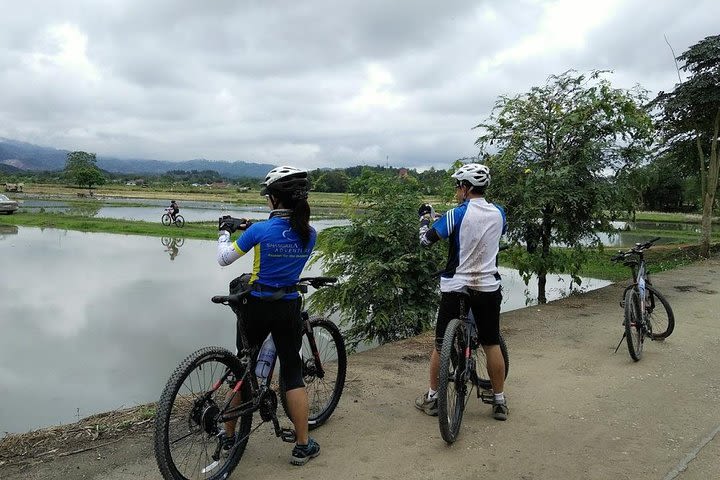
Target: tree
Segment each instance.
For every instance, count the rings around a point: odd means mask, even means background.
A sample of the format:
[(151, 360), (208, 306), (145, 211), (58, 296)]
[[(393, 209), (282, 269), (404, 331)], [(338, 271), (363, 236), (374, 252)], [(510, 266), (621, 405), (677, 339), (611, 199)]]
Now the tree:
[(349, 184), (349, 179), (345, 172), (341, 170), (331, 170), (322, 174), (318, 179), (315, 185), (315, 191), (325, 192), (342, 193), (346, 192)]
[[(638, 88), (631, 90), (614, 89), (604, 77), (604, 72), (594, 71), (586, 75), (571, 71), (549, 77), (546, 84), (514, 97), (500, 97), (488, 119), (475, 127), (485, 130), (475, 143), (481, 148), (481, 160), (490, 166), (492, 177), (489, 193), (494, 200), (506, 207), (508, 218), (508, 237), (510, 241), (524, 243), (526, 251), (515, 253), (513, 261), (527, 282), (534, 273), (538, 278), (538, 302), (546, 303), (546, 274), (556, 271), (567, 271), (579, 282), (577, 274), (586, 257), (588, 246), (601, 246), (597, 232), (611, 229), (609, 222), (617, 205), (608, 173), (639, 162), (644, 158), (649, 147), (652, 124), (647, 112), (640, 106), (645, 99), (644, 91)], [(568, 248), (550, 250), (554, 243)]]
[(709, 257), (713, 209), (718, 186), (718, 176), (720, 168), (720, 161), (718, 157), (718, 141), (720, 130), (720, 35), (707, 37), (690, 48), (677, 58), (684, 63), (681, 69), (690, 73), (690, 77), (685, 81), (676, 85), (674, 90), (668, 93), (660, 92), (653, 103), (662, 109), (659, 120), (663, 130), (666, 144), (671, 150), (686, 147), (688, 143), (694, 143), (699, 167), (701, 196), (703, 209), (700, 255), (705, 258)]
[[(430, 327), (435, 315), (438, 298), (438, 279), (433, 273), (440, 268), (438, 258), (442, 256), (437, 250), (420, 247), (417, 209), (421, 202), (417, 181), (411, 178), (399, 178), (395, 175), (375, 173), (367, 169), (350, 187), (357, 193), (356, 202), (349, 210), (352, 225), (324, 230), (321, 234), (313, 261), (322, 261), (326, 274), (339, 277), (342, 281), (335, 287), (319, 290), (312, 295), (312, 308), (317, 311), (340, 312), (341, 324), (351, 326), (344, 334), (352, 346), (364, 340), (376, 340), (383, 343), (415, 335)], [(361, 207), (364, 212), (356, 213)]]
[(105, 183), (105, 179), (101, 171), (96, 164), (96, 155), (93, 153), (89, 153), (81, 151), (75, 151), (67, 153), (67, 159), (64, 171), (65, 176), (70, 179), (79, 186), (87, 185), (88, 189), (92, 189), (92, 185), (100, 185)]

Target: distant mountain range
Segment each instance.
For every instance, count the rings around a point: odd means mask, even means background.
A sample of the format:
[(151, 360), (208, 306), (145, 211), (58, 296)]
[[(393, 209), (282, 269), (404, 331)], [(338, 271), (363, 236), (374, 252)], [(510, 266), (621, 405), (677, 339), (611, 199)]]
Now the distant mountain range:
[[(108, 172), (134, 174), (160, 174), (172, 170), (214, 170), (222, 176), (232, 178), (244, 177), (255, 178), (262, 178), (275, 165), (235, 161), (231, 162), (201, 159), (178, 161), (179, 162), (144, 159), (132, 159), (98, 156), (97, 161), (98, 167)], [(64, 169), (68, 151), (30, 144), (0, 137), (0, 171), (15, 172), (20, 170), (37, 171), (55, 171)]]

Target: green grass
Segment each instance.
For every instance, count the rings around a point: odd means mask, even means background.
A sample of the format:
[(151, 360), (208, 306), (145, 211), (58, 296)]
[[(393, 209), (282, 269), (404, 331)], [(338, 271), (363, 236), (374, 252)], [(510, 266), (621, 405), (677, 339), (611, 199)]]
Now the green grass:
[(150, 222), (88, 217), (88, 216), (43, 212), (41, 213), (17, 213), (13, 215), (0, 215), (0, 224), (83, 231), (84, 232), (99, 232), (119, 234), (141, 235), (162, 237), (169, 236), (180, 238), (217, 239), (217, 222), (198, 222), (186, 223), (182, 229), (173, 225), (165, 226), (159, 222)]
[[(673, 223), (700, 223), (703, 215), (699, 212), (695, 213), (656, 212), (652, 212), (648, 211), (646, 212), (637, 212), (635, 216), (634, 221), (660, 222)], [(630, 217), (620, 218), (625, 221), (633, 221)], [(717, 223), (720, 219), (717, 217), (713, 217), (713, 223)]]

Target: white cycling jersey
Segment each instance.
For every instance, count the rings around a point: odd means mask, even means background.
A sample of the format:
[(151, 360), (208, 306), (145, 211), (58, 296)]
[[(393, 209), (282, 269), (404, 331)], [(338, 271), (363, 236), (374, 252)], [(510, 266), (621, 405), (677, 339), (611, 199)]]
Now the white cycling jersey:
[(499, 288), (501, 281), (496, 264), (500, 239), (507, 229), (505, 211), (499, 206), (488, 202), (483, 198), (471, 198), (447, 212), (430, 226), (426, 224), (421, 225), (420, 240), (423, 245), (430, 245), (441, 238), (449, 239), (448, 261), (445, 269), (441, 276), (440, 287), (441, 292), (456, 292), (471, 288), (478, 291), (493, 292)]

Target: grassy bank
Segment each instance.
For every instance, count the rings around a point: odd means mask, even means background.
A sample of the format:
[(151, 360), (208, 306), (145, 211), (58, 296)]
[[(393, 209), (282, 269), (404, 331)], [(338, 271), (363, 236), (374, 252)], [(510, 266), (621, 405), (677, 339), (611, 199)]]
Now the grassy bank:
[[(687, 213), (665, 212), (649, 212), (637, 212), (634, 218), (626, 217), (620, 220), (625, 221), (654, 222), (673, 223), (695, 223), (700, 224), (703, 216), (699, 213)], [(717, 217), (713, 217), (713, 223), (716, 224), (720, 219)]]
[(165, 226), (159, 222), (150, 222), (88, 217), (86, 216), (43, 212), (41, 213), (20, 213), (0, 216), (0, 225), (14, 225), (44, 228), (52, 228), (90, 232), (96, 232), (153, 236), (159, 237), (168, 236), (183, 238), (208, 239), (212, 240), (217, 239), (217, 222), (198, 222), (186, 223), (182, 229), (173, 225)]
[[(260, 195), (258, 189), (240, 192), (236, 187), (224, 187), (220, 188), (206, 187), (171, 187), (166, 189), (144, 188), (137, 186), (128, 186), (115, 184), (93, 188), (91, 197), (108, 203), (115, 199), (145, 199), (169, 201), (174, 199), (181, 203), (187, 201), (217, 202), (246, 205), (265, 205), (266, 201), (264, 197)], [(88, 189), (76, 187), (52, 184), (25, 184), (23, 194), (10, 194), (15, 199), (31, 198), (50, 199), (77, 200), (86, 199), (89, 193)], [(339, 208), (345, 205), (351, 194), (312, 192), (309, 199), (311, 207), (328, 207)]]
[(117, 442), (126, 436), (131, 435), (150, 433), (154, 427), (155, 404), (147, 404), (134, 407), (111, 411), (90, 416), (72, 424), (38, 429), (30, 432), (18, 434), (6, 434), (0, 441), (0, 466), (23, 466), (80, 453)]

